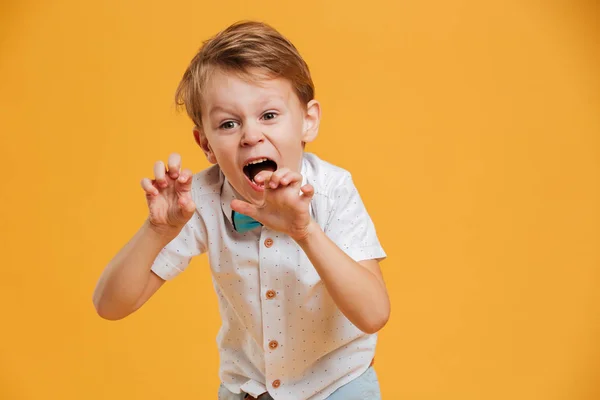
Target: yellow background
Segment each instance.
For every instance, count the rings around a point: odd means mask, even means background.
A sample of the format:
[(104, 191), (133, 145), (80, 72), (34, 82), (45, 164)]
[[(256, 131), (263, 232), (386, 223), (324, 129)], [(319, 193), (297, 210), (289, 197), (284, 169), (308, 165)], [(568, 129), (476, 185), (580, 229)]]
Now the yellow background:
[(0, 399), (216, 399), (218, 359), (215, 337), (220, 323), (205, 256), (194, 261), (186, 273), (166, 286), (137, 313), (117, 323), (96, 317), (91, 299), (95, 283), (106, 263), (138, 228), (147, 214), (139, 180), (152, 173), (153, 162), (176, 150), (195, 173), (208, 165), (192, 137), (190, 120), (174, 111), (172, 96), (185, 67), (203, 40), (237, 19), (259, 19), (272, 24), (295, 42), (311, 67), (324, 112), (319, 139), (307, 150), (352, 171), (389, 257), (382, 265), (392, 298), (392, 319), (381, 333), (376, 362), (384, 400), (492, 399), (589, 400), (600, 398), (600, 88), (599, 9), (595, 1), (371, 1), (352, 4), (346, 1), (62, 1), (4, 1), (0, 6), (0, 146), (4, 173), (1, 180)]

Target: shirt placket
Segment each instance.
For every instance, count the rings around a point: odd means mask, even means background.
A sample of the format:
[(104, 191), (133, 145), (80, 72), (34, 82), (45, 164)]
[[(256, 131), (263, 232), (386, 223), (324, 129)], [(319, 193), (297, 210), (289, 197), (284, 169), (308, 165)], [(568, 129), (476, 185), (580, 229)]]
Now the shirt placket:
[(259, 256), (262, 324), (263, 322), (263, 348), (265, 356), (265, 376), (267, 389), (272, 393), (284, 384), (282, 380), (285, 339), (279, 321), (283, 320), (281, 303), (282, 299), (282, 280), (279, 276), (281, 269), (281, 253), (283, 246), (281, 235), (263, 226), (261, 234)]

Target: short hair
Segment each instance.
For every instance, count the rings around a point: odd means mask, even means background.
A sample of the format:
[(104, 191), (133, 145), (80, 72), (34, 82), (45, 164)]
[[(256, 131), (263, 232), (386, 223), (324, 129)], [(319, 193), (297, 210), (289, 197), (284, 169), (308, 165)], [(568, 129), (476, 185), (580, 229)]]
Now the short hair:
[[(178, 107), (184, 106), (187, 113), (197, 127), (202, 127), (202, 111), (201, 102), (206, 83), (211, 72), (217, 69), (232, 73), (239, 74), (246, 79), (254, 80), (262, 78), (285, 78), (291, 83), (296, 94), (304, 106), (313, 99), (315, 91), (309, 68), (297, 49), (293, 44), (275, 29), (269, 25), (261, 22), (249, 21), (241, 21), (233, 24), (203, 43), (201, 48), (191, 61), (184, 74), (176, 90), (175, 100)], [(260, 70), (260, 76), (252, 76), (250, 71), (254, 69)]]

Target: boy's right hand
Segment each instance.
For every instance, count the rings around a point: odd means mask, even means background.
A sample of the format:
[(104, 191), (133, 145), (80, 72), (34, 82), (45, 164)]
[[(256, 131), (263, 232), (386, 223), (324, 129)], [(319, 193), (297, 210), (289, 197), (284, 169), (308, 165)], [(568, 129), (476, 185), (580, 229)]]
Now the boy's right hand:
[(142, 179), (141, 185), (145, 192), (149, 211), (148, 223), (161, 234), (173, 235), (178, 233), (194, 214), (196, 207), (191, 195), (192, 178), (193, 174), (188, 168), (180, 172), (181, 158), (179, 154), (174, 153), (169, 156), (167, 169), (162, 161), (157, 161), (154, 166), (154, 181), (147, 178)]

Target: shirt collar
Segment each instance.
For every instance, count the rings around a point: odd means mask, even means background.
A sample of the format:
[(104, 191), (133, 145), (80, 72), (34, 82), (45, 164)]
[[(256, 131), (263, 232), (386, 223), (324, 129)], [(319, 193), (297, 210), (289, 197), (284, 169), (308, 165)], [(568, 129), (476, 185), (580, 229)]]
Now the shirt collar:
[(221, 197), (220, 195), (222, 209), (225, 216), (233, 227), (232, 215), (231, 202), (234, 199), (241, 199), (241, 197), (235, 190), (231, 185), (225, 176), (223, 174), (223, 184), (221, 190)]

